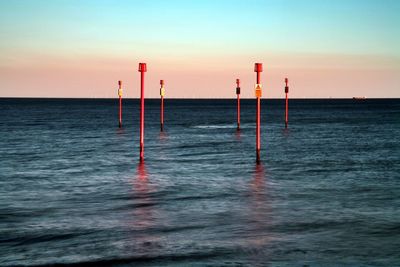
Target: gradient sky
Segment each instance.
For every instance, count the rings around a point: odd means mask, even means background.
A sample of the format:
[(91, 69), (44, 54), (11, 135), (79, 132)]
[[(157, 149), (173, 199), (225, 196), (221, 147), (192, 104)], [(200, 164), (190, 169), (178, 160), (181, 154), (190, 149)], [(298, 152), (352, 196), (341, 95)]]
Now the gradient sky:
[(137, 70), (139, 61), (148, 63), (146, 78), (146, 97), (159, 97), (159, 79), (165, 79), (167, 97), (202, 98), (235, 98), (235, 78), (242, 79), (242, 97), (254, 97), (255, 76), (253, 69), (255, 62), (262, 62), (264, 67), (262, 75), (263, 98), (279, 98), (284, 96), (284, 78), (289, 77), (290, 97), (400, 97), (400, 1), (391, 0), (280, 0), (268, 1), (244, 0), (240, 1), (228, 0), (169, 1), (75, 0), (0, 0), (0, 97), (117, 97), (117, 80), (122, 79), (124, 87), (124, 97), (139, 97), (139, 74)]

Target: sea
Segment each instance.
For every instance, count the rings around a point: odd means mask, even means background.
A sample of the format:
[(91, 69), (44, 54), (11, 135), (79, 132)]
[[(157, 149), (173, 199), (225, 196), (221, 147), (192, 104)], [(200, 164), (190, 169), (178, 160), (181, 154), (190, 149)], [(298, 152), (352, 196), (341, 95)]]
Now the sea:
[(144, 163), (139, 163), (139, 99), (123, 99), (123, 128), (118, 128), (118, 99), (32, 99), (0, 98), (0, 266), (400, 266), (400, 99), (289, 99), (289, 125), (285, 130), (284, 117), (285, 103), (283, 99), (263, 99), (261, 105), (261, 164), (256, 164), (255, 137), (256, 99), (242, 99), (241, 104), (241, 130), (236, 129), (236, 99), (165, 99), (164, 131), (160, 132), (160, 99), (145, 99)]

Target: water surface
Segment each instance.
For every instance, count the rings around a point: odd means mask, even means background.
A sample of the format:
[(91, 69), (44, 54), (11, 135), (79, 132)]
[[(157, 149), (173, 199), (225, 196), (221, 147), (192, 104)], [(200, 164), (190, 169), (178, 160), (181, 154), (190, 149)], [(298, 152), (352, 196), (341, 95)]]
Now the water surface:
[(0, 266), (67, 264), (85, 264), (95, 266), (374, 266), (397, 266), (400, 259), (400, 100), (290, 100), (289, 130), (284, 129), (284, 100), (262, 100), (262, 165), (255, 165), (255, 100), (242, 100), (241, 132), (236, 131), (236, 100), (165, 100), (165, 133), (159, 133), (159, 100), (146, 100), (145, 163), (139, 165), (139, 101), (131, 100), (124, 101), (123, 129), (118, 129), (118, 100), (40, 99), (0, 99)]

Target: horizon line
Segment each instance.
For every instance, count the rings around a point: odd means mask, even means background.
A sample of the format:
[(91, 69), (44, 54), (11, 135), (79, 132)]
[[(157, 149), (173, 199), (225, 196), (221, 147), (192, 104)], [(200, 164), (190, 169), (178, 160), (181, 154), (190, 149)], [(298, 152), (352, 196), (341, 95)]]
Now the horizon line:
[[(19, 96), (13, 97), (4, 97), (0, 96), (0, 99), (60, 99), (93, 100), (104, 100), (113, 99), (118, 100), (118, 96), (110, 98), (111, 97), (17, 97)], [(236, 97), (228, 98), (192, 98), (184, 97), (180, 98), (172, 97), (170, 98), (164, 98), (164, 100), (170, 99), (177, 100), (236, 100)], [(301, 100), (312, 99), (319, 100), (317, 99), (323, 100), (336, 99), (340, 100), (341, 99), (352, 99), (353, 101), (354, 97), (322, 97), (324, 98), (318, 97), (304, 97), (302, 98), (296, 97), (288, 99), (292, 100)], [(381, 99), (400, 99), (400, 97), (364, 97), (360, 99), (354, 99), (357, 100)], [(270, 99), (271, 100), (279, 100), (286, 99), (283, 97), (281, 98), (260, 98), (266, 100)], [(136, 98), (123, 98), (123, 100), (140, 100), (140, 97)], [(145, 98), (145, 100), (158, 100), (161, 98), (155, 98)], [(257, 98), (247, 98), (239, 98), (242, 100), (252, 100)]]

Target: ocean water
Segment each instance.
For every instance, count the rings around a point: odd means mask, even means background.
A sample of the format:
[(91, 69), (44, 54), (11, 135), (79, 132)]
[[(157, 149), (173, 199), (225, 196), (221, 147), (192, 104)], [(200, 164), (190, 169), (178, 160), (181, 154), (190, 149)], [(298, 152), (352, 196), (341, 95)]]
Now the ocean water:
[(59, 99), (0, 99), (0, 266), (76, 265), (101, 266), (400, 266), (400, 99), (368, 99), (364, 101), (330, 99), (324, 100), (290, 100), (289, 129), (284, 129), (284, 100), (262, 100), (261, 165), (255, 165), (255, 100), (242, 100), (242, 130), (236, 131), (236, 100), (165, 100), (165, 133), (159, 133), (159, 100), (146, 100), (145, 163), (139, 165), (139, 101), (124, 100), (123, 129), (118, 129), (118, 102), (114, 99), (99, 100)]

